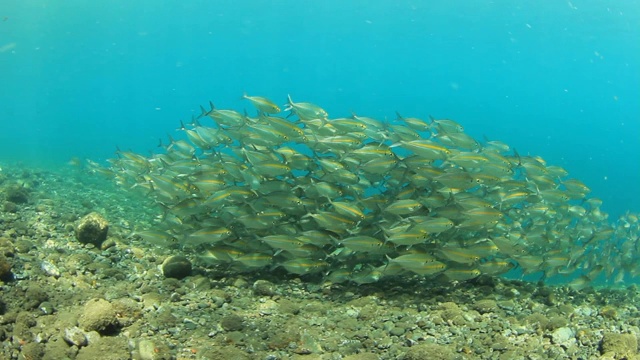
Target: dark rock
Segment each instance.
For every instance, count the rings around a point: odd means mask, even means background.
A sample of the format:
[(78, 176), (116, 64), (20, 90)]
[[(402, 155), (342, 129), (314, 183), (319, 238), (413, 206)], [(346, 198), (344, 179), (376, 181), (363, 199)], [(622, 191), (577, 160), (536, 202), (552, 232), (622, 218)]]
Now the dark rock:
[(244, 320), (243, 318), (239, 316), (234, 314), (230, 314), (222, 318), (221, 323), (222, 328), (227, 331), (241, 331), (244, 326), (243, 322)]
[(12, 275), (11, 271), (12, 267), (11, 263), (5, 256), (0, 254), (0, 279), (5, 281), (11, 279)]
[(274, 295), (274, 284), (268, 281), (264, 280), (257, 280), (253, 285), (253, 291), (255, 295), (260, 296), (270, 296)]
[(4, 212), (14, 213), (17, 212), (18, 207), (15, 203), (10, 201), (6, 201), (4, 204), (3, 208)]
[(17, 204), (23, 204), (27, 202), (29, 198), (28, 196), (29, 192), (25, 187), (18, 185), (10, 185), (5, 189), (6, 199), (8, 201)]
[(24, 308), (25, 309), (29, 310), (37, 308), (39, 305), (48, 299), (48, 295), (42, 287), (34, 284), (30, 286), (26, 289), (25, 296), (25, 300), (23, 304)]
[(102, 243), (107, 237), (109, 223), (99, 214), (94, 212), (87, 215), (80, 220), (76, 228), (76, 237), (81, 243), (88, 244), (93, 244), (97, 247), (100, 247)]
[(8, 238), (4, 237), (0, 237), (0, 254), (1, 254), (7, 257), (13, 257), (15, 252), (15, 247), (11, 240)]
[(187, 258), (183, 256), (178, 255), (168, 257), (163, 263), (161, 267), (163, 273), (165, 277), (170, 278), (181, 279), (191, 274), (192, 268), (191, 262)]

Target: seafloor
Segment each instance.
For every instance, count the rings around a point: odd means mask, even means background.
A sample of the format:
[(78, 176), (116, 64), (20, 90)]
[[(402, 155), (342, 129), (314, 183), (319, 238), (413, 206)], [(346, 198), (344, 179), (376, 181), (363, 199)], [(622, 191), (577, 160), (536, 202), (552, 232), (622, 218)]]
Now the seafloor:
[[(572, 289), (484, 276), (468, 282), (440, 284), (416, 278), (386, 280), (369, 285), (333, 284), (314, 278), (300, 278), (280, 272), (234, 273), (224, 268), (204, 267), (195, 262), (191, 275), (182, 279), (166, 278), (160, 268), (166, 257), (181, 254), (177, 247), (159, 248), (128, 236), (133, 230), (152, 229), (161, 211), (143, 196), (116, 187), (110, 180), (88, 175), (79, 168), (70, 166), (53, 172), (5, 164), (0, 171), (0, 322), (0, 359), (427, 359), (639, 359), (637, 339), (640, 334), (640, 294), (636, 286), (617, 289)], [(77, 221), (93, 211), (109, 221), (109, 237), (99, 248), (76, 241)]]

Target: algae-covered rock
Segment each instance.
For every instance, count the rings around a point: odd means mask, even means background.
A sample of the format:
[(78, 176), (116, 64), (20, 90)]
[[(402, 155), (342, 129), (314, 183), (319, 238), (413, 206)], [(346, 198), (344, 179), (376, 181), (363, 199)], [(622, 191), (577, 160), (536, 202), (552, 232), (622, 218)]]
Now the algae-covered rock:
[(13, 202), (9, 201), (6, 201), (3, 206), (3, 210), (4, 212), (13, 213), (17, 212), (18, 208), (17, 204)]
[(231, 314), (222, 318), (221, 322), (220, 324), (223, 329), (227, 331), (238, 331), (242, 330), (244, 326), (243, 321), (244, 323), (244, 319), (242, 317), (235, 314)]
[(604, 307), (600, 309), (599, 314), (605, 318), (610, 319), (617, 319), (618, 317), (618, 312), (616, 307), (612, 306), (604, 306)]
[(246, 360), (254, 359), (245, 352), (232, 346), (210, 346), (203, 349), (199, 353), (201, 359), (225, 359)]
[(636, 336), (632, 334), (604, 333), (601, 345), (601, 354), (609, 356), (612, 355), (616, 359), (623, 359), (632, 358), (637, 353), (638, 343)]
[(7, 201), (17, 204), (23, 204), (28, 202), (29, 198), (29, 193), (28, 189), (22, 186), (15, 184), (6, 187), (5, 192), (5, 197)]
[(456, 359), (455, 354), (449, 346), (436, 344), (422, 344), (410, 348), (406, 353), (404, 359), (407, 360), (445, 360)]
[(94, 342), (89, 342), (89, 345), (80, 349), (76, 360), (93, 360), (97, 359), (106, 360), (117, 360), (130, 359), (131, 355), (129, 348), (128, 340), (123, 337), (102, 337)]
[(93, 212), (80, 219), (80, 220), (76, 228), (76, 237), (81, 243), (88, 244), (93, 244), (100, 248), (101, 243), (107, 238), (107, 236), (109, 225), (107, 221), (98, 213)]
[(26, 289), (25, 294), (25, 300), (23, 304), (22, 304), (24, 309), (28, 310), (37, 308), (41, 303), (47, 300), (49, 296), (45, 290), (40, 286), (35, 285), (31, 285)]
[(45, 345), (41, 343), (32, 342), (28, 342), (21, 348), (21, 359), (28, 359), (37, 360), (42, 359), (44, 355)]
[(489, 299), (483, 299), (485, 300), (480, 300), (475, 302), (472, 306), (475, 310), (482, 314), (487, 313), (494, 312), (498, 309), (497, 303), (495, 300)]
[(79, 319), (79, 324), (85, 331), (97, 331), (98, 333), (105, 334), (111, 333), (119, 327), (119, 323), (116, 315), (116, 311), (113, 305), (109, 302), (103, 299), (92, 299), (87, 302)]
[(274, 284), (266, 280), (257, 280), (253, 285), (253, 291), (255, 295), (260, 296), (270, 296), (274, 295), (275, 291), (274, 290)]
[(168, 278), (182, 279), (183, 278), (190, 275), (192, 270), (192, 267), (191, 263), (186, 257), (178, 255), (179, 256), (171, 256), (166, 259), (161, 266), (163, 275)]
[(171, 353), (171, 351), (167, 345), (162, 342), (156, 341), (155, 342), (150, 339), (143, 339), (138, 342), (137, 351), (137, 358), (135, 355), (133, 359), (144, 360), (169, 360), (174, 358)]

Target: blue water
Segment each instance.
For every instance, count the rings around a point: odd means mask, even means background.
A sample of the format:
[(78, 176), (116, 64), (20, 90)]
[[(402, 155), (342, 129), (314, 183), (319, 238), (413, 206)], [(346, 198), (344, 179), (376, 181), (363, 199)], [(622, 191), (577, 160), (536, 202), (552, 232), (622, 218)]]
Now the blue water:
[(463, 124), (470, 135), (505, 141), (523, 154), (541, 155), (548, 163), (565, 167), (572, 176), (583, 180), (604, 203), (603, 208), (614, 218), (628, 210), (640, 212), (640, 41), (640, 1), (632, 1), (326, 1), (164, 1), (83, 1), (5, 0), (0, 7), (0, 163), (16, 162), (55, 167), (76, 156), (101, 161), (114, 156), (115, 146), (147, 154), (183, 120), (187, 120), (211, 99), (221, 108), (250, 108), (240, 97), (244, 91), (284, 102), (288, 93), (297, 101), (311, 101), (324, 107), (333, 118), (353, 113), (380, 118), (393, 118), (397, 110), (404, 116), (452, 118)]

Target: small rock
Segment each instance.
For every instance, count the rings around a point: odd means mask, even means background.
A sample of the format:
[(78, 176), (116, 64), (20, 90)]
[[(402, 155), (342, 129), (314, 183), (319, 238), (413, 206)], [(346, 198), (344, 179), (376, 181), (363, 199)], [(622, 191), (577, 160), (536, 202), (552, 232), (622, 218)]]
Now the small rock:
[(113, 238), (108, 238), (101, 244), (100, 249), (102, 250), (106, 250), (114, 246), (116, 246), (116, 242), (115, 241)]
[(6, 201), (4, 204), (3, 209), (4, 211), (9, 213), (13, 213), (17, 212), (18, 208), (18, 207), (15, 203), (10, 201)]
[(44, 301), (38, 307), (42, 313), (46, 315), (50, 315), (54, 313), (55, 309), (52, 303), (48, 302), (49, 301)]
[(72, 328), (68, 328), (64, 330), (63, 339), (68, 343), (79, 347), (86, 346), (88, 342), (87, 343), (87, 338), (84, 332), (77, 326)]
[(599, 312), (600, 315), (607, 319), (609, 319), (614, 320), (618, 318), (618, 312), (615, 306), (606, 306), (602, 308), (601, 308)]
[(144, 339), (139, 341), (138, 346), (138, 350), (139, 356), (141, 360), (153, 360), (157, 358), (155, 349), (155, 345), (152, 340), (146, 339)]
[(36, 284), (32, 284), (26, 289), (25, 294), (25, 299), (23, 305), (25, 309), (34, 309), (39, 307), (39, 305), (46, 301), (49, 297), (47, 293), (44, 289), (45, 288)]
[(99, 341), (102, 336), (96, 331), (92, 331), (85, 333), (87, 340), (88, 344), (90, 345)]
[(50, 262), (45, 260), (46, 261), (42, 261), (41, 266), (42, 271), (48, 276), (51, 276), (55, 278), (59, 278), (61, 274), (59, 268), (54, 264)]
[(6, 195), (6, 200), (15, 204), (23, 204), (28, 202), (29, 198), (29, 191), (26, 187), (15, 184), (7, 187), (4, 191)]
[(575, 342), (575, 332), (571, 328), (567, 327), (560, 327), (551, 333), (551, 339), (554, 344), (559, 345), (566, 345), (564, 346), (570, 345), (571, 342)]
[(278, 306), (278, 304), (274, 301), (270, 299), (267, 300), (263, 302), (261, 302), (257, 305), (257, 309), (260, 315), (271, 315), (277, 312)]
[(404, 359), (407, 360), (424, 360), (428, 359), (433, 360), (448, 360), (454, 358), (454, 352), (449, 346), (436, 344), (428, 344), (428, 343), (411, 347), (406, 351)]
[(243, 318), (239, 316), (234, 314), (230, 314), (222, 318), (221, 323), (222, 328), (227, 331), (231, 332), (232, 331), (241, 331), (244, 326), (243, 322), (244, 320)]
[(270, 282), (265, 280), (257, 280), (253, 285), (253, 291), (255, 295), (260, 296), (270, 296), (274, 295), (274, 287), (273, 283)]
[(183, 321), (185, 329), (190, 330), (195, 330), (197, 327), (197, 323), (196, 323), (192, 320), (188, 319), (184, 319)]
[(74, 359), (78, 360), (93, 360), (97, 359), (104, 360), (114, 360), (131, 359), (131, 355), (128, 340), (126, 337), (118, 336), (104, 336), (106, 337), (101, 337), (94, 342), (89, 341), (89, 345), (81, 348)]
[(166, 278), (170, 278), (181, 279), (191, 274), (192, 268), (191, 262), (187, 258), (183, 256), (178, 255), (176, 256), (171, 256), (166, 259), (161, 266), (162, 272)]
[(405, 329), (403, 327), (395, 326), (389, 332), (391, 335), (396, 336), (400, 336), (404, 334), (405, 333)]
[(96, 247), (100, 247), (102, 243), (107, 237), (109, 225), (107, 221), (98, 213), (93, 212), (80, 219), (80, 220), (76, 228), (76, 238), (82, 243), (95, 245)]
[(486, 313), (495, 312), (497, 308), (497, 302), (494, 300), (488, 299), (484, 299), (486, 300), (480, 300), (476, 302), (472, 305), (475, 310), (482, 314)]

